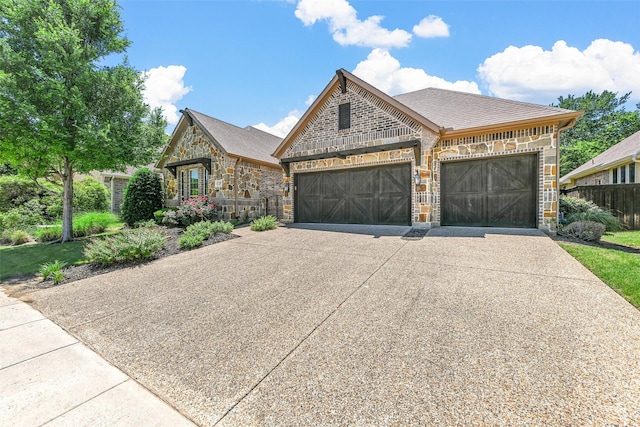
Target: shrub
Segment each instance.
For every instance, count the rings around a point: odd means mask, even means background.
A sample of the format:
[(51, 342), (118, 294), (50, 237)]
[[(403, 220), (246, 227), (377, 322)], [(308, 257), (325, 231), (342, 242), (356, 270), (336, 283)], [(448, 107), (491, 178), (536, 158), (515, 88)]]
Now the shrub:
[(154, 214), (154, 219), (157, 225), (158, 224), (162, 224), (163, 222), (164, 213), (170, 211), (174, 211), (177, 209), (172, 207), (168, 207), (155, 211)]
[(277, 218), (272, 215), (267, 215), (269, 216), (265, 216), (255, 219), (251, 224), (251, 230), (256, 231), (262, 231), (271, 230), (277, 228)]
[(601, 237), (605, 231), (605, 225), (601, 223), (592, 221), (576, 221), (562, 228), (561, 234), (579, 239), (584, 241), (599, 242)]
[(30, 242), (32, 238), (31, 237), (26, 231), (22, 230), (13, 230), (10, 235), (10, 237), (13, 243), (13, 245), (19, 245), (24, 244)]
[(136, 262), (152, 258), (155, 254), (163, 248), (167, 238), (163, 232), (157, 229), (150, 228), (127, 229), (118, 234), (96, 239), (92, 239), (84, 248), (84, 254), (90, 261), (105, 265), (109, 265), (119, 263)]
[(23, 230), (17, 229), (7, 229), (0, 232), (0, 244), (7, 245), (21, 245), (29, 242), (33, 239), (30, 234)]
[(189, 235), (185, 234), (178, 239), (178, 244), (181, 249), (187, 249), (187, 250), (195, 248), (201, 246), (204, 240), (204, 237), (200, 235)]
[(151, 219), (150, 220), (137, 222), (134, 224), (134, 228), (153, 228), (158, 226), (155, 220)]
[(74, 183), (73, 190), (73, 206), (75, 211), (79, 212), (102, 211), (108, 210), (110, 206), (110, 201), (109, 192), (104, 185), (92, 177), (87, 177), (82, 181)]
[(175, 210), (169, 210), (164, 212), (162, 222), (163, 224), (172, 226), (181, 225), (186, 227), (197, 222), (212, 220), (216, 218), (217, 214), (215, 208), (215, 204), (206, 196), (193, 196), (186, 200)]
[(6, 211), (19, 206), (31, 199), (38, 197), (38, 187), (34, 181), (30, 179), (14, 175), (8, 175), (6, 176), (0, 176), (0, 210)]
[(585, 199), (578, 198), (560, 195), (560, 211), (564, 213), (564, 217), (565, 223), (572, 223), (578, 221), (591, 221), (600, 223), (605, 225), (607, 231), (619, 231), (623, 229), (623, 225), (618, 218), (613, 215), (610, 211), (603, 209), (594, 203)]
[(14, 208), (5, 213), (0, 213), (0, 230), (23, 228), (28, 228), (41, 223), (44, 221), (40, 214), (30, 209), (28, 205), (24, 205), (17, 208)]
[(42, 277), (43, 281), (51, 279), (55, 285), (61, 283), (64, 278), (62, 270), (67, 266), (67, 262), (55, 260), (57, 261), (43, 264), (40, 266), (39, 273)]
[(55, 241), (61, 239), (62, 235), (62, 226), (58, 224), (58, 225), (49, 226), (38, 228), (35, 233), (35, 236), (39, 242), (48, 242)]
[(123, 220), (129, 225), (135, 224), (136, 222), (149, 220), (154, 218), (154, 213), (163, 207), (163, 197), (161, 185), (161, 180), (158, 174), (146, 168), (141, 168), (135, 172), (129, 181), (125, 189), (123, 202), (121, 206), (121, 212)]
[(88, 212), (77, 215), (73, 220), (73, 233), (75, 237), (80, 237), (103, 233), (109, 225), (118, 221), (118, 217), (116, 215), (109, 212)]

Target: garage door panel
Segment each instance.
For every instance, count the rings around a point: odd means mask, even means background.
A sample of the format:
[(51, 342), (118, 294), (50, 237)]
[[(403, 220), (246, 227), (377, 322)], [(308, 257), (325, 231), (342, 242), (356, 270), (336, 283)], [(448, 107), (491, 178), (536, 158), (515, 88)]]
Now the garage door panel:
[(356, 168), (296, 175), (296, 197), (295, 222), (359, 223), (364, 224), (384, 224), (407, 225), (411, 223), (411, 165), (408, 163), (364, 168)]
[(520, 155), (518, 156), (471, 160), (451, 163), (443, 163), (441, 173), (441, 225), (515, 227), (535, 227), (537, 219), (537, 155)]

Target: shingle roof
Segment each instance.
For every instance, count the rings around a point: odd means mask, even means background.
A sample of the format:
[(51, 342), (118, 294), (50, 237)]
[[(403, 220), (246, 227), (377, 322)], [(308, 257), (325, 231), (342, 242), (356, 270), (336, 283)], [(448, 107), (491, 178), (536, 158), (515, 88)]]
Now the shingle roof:
[(202, 130), (215, 140), (228, 154), (250, 160), (250, 159), (272, 164), (279, 167), (279, 161), (271, 155), (283, 139), (250, 126), (243, 128), (239, 127), (190, 109), (185, 109), (185, 112), (190, 115), (202, 128)]
[(582, 176), (591, 172), (595, 172), (601, 169), (605, 169), (609, 165), (626, 159), (630, 159), (636, 156), (640, 157), (640, 131), (621, 141), (592, 159), (562, 177), (560, 181), (568, 180), (574, 177)]
[(486, 96), (435, 88), (428, 88), (395, 96), (394, 98), (411, 109), (432, 121), (441, 127), (456, 130), (475, 128), (546, 117), (574, 112), (570, 110)]

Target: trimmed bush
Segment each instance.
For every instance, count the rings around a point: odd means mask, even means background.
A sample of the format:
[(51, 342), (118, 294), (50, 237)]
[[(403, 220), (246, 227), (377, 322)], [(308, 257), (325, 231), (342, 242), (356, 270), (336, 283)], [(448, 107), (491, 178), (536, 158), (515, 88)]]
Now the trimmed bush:
[(74, 211), (79, 212), (104, 211), (109, 210), (110, 202), (109, 192), (103, 184), (91, 177), (87, 177), (82, 181), (74, 183), (73, 190), (73, 203)]
[(34, 198), (37, 198), (39, 194), (38, 187), (34, 181), (27, 178), (14, 175), (9, 175), (5, 176), (0, 176), (0, 211), (7, 211), (13, 208), (17, 207)]
[(267, 215), (269, 216), (264, 216), (256, 219), (252, 222), (250, 228), (254, 231), (264, 231), (271, 230), (277, 228), (277, 218), (272, 215)]
[(601, 237), (605, 231), (605, 225), (601, 223), (592, 221), (576, 221), (562, 228), (561, 234), (579, 239), (581, 240), (593, 242), (599, 242)]
[(125, 189), (123, 202), (121, 206), (121, 215), (124, 221), (131, 226), (138, 222), (154, 219), (154, 213), (163, 207), (163, 197), (161, 185), (161, 180), (158, 174), (146, 168), (141, 168), (135, 172), (129, 181)]
[(152, 258), (155, 254), (163, 248), (167, 239), (166, 235), (158, 229), (150, 228), (127, 229), (120, 233), (113, 235), (91, 240), (84, 248), (84, 256), (91, 261), (105, 266), (117, 263), (137, 262)]
[(597, 222), (603, 224), (607, 231), (619, 231), (623, 229), (623, 225), (618, 218), (614, 216), (611, 212), (601, 208), (594, 203), (585, 199), (578, 198), (560, 195), (560, 211), (564, 213), (564, 221), (569, 224), (578, 221), (588, 221)]

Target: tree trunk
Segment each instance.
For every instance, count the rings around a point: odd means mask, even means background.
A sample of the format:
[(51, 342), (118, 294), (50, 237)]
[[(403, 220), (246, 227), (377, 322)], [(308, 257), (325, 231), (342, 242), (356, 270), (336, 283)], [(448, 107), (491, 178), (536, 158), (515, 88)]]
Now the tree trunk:
[(72, 216), (73, 214), (73, 168), (67, 157), (64, 158), (64, 171), (62, 175), (63, 185), (63, 210), (62, 217), (63, 221), (62, 226), (62, 232), (61, 243), (73, 240)]

